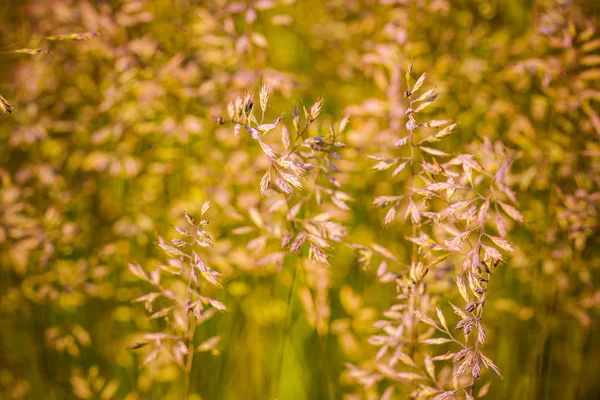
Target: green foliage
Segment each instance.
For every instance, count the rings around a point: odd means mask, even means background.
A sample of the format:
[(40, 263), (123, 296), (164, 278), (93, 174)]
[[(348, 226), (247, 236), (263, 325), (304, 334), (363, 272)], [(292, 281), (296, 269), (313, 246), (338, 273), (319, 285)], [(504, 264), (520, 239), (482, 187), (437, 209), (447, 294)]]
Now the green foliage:
[(0, 5), (2, 78), (0, 92), (0, 399), (405, 399), (471, 399), (598, 398), (600, 390), (595, 374), (598, 348), (600, 179), (600, 36), (597, 31), (598, 5), (593, 1), (512, 1), (496, 0), (334, 1), (54, 0), (50, 2), (7, 0)]

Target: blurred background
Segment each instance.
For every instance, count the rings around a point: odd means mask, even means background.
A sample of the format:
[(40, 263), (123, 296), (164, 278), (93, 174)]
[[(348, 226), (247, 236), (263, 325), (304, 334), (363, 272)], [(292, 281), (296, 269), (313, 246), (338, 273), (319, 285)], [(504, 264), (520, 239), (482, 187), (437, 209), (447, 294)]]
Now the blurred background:
[[(486, 308), (487, 352), (504, 373), (503, 381), (486, 372), (477, 388), (493, 380), (486, 399), (600, 399), (598, 372), (600, 355), (598, 269), (600, 262), (598, 227), (600, 199), (600, 35), (597, 31), (600, 3), (593, 0), (327, 0), (196, 1), (192, 0), (3, 0), (0, 4), (0, 94), (15, 109), (0, 118), (0, 399), (184, 399), (181, 371), (165, 357), (143, 367), (146, 350), (127, 350), (143, 333), (161, 331), (165, 323), (150, 318), (142, 304), (130, 302), (148, 291), (126, 267), (132, 261), (149, 270), (164, 257), (156, 247), (158, 235), (176, 237), (170, 224), (183, 223), (182, 209), (198, 216), (204, 200), (212, 199), (209, 230), (215, 245), (202, 253), (222, 275), (223, 289), (208, 289), (211, 295), (229, 307), (196, 329), (197, 344), (214, 335), (222, 337), (215, 349), (197, 354), (191, 373), (191, 399), (379, 399), (381, 387), (363, 388), (348, 375), (347, 363), (368, 366), (377, 351), (367, 340), (376, 331), (372, 325), (395, 300), (395, 287), (378, 282), (374, 269), (362, 269), (354, 252), (342, 243), (333, 250), (329, 269), (295, 256), (278, 265), (264, 260), (270, 249), (249, 245), (254, 236), (238, 233), (252, 218), (248, 211), (262, 204), (258, 186), (267, 165), (247, 135), (234, 135), (233, 126), (214, 124), (213, 115), (227, 115), (227, 103), (264, 84), (271, 90), (268, 118), (292, 116), (292, 104), (309, 106), (323, 96), (323, 112), (313, 127), (315, 135), (350, 114), (338, 179), (353, 198), (350, 211), (338, 214), (349, 231), (346, 243), (383, 244), (400, 260), (410, 260), (409, 226), (400, 221), (383, 228), (385, 214), (371, 204), (376, 196), (405, 190), (406, 183), (374, 170), (370, 154), (394, 154), (393, 143), (403, 135), (406, 105), (403, 75), (408, 62), (413, 59), (415, 76), (427, 71), (427, 84), (441, 93), (428, 115), (459, 122), (459, 131), (440, 148), (456, 154), (475, 150), (485, 136), (502, 141), (514, 154), (511, 178), (525, 222), (508, 226), (517, 252), (495, 271)], [(433, 288), (452, 302), (460, 297), (449, 280)], [(411, 388), (395, 392), (398, 399), (407, 398)]]

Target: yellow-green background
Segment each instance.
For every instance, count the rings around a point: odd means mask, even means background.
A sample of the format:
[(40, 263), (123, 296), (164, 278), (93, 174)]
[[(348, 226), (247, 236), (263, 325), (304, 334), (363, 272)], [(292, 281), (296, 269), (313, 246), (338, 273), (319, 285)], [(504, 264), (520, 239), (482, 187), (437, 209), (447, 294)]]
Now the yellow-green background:
[[(494, 380), (487, 399), (591, 399), (600, 398), (597, 269), (600, 264), (596, 216), (591, 212), (592, 230), (583, 249), (576, 249), (558, 218), (555, 184), (570, 192), (581, 186), (597, 191), (598, 157), (582, 158), (582, 150), (598, 150), (598, 137), (583, 106), (575, 100), (587, 89), (586, 106), (599, 110), (598, 79), (577, 80), (579, 65), (538, 34), (548, 12), (568, 15), (583, 25), (597, 23), (599, 6), (593, 1), (558, 2), (501, 0), (327, 1), (295, 1), (249, 2), (170, 0), (125, 1), (5, 0), (0, 3), (0, 92), (15, 108), (12, 115), (0, 116), (0, 224), (7, 234), (0, 243), (0, 398), (73, 399), (72, 375), (79, 369), (85, 377), (94, 365), (105, 380), (120, 383), (115, 398), (181, 399), (181, 378), (174, 368), (141, 367), (142, 357), (125, 349), (140, 333), (156, 329), (141, 305), (129, 303), (145, 289), (126, 269), (134, 260), (149, 269), (161, 256), (154, 246), (157, 234), (171, 237), (170, 223), (181, 222), (181, 209), (197, 214), (205, 198), (213, 199), (210, 230), (216, 244), (206, 255), (224, 275), (224, 290), (212, 293), (230, 309), (198, 329), (197, 340), (221, 334), (220, 355), (198, 354), (192, 373), (192, 389), (201, 399), (321, 399), (370, 396), (345, 376), (345, 362), (364, 363), (375, 355), (367, 340), (372, 324), (393, 301), (394, 289), (377, 282), (374, 271), (362, 271), (351, 251), (342, 246), (333, 254), (331, 269), (305, 268), (292, 287), (293, 257), (281, 269), (256, 264), (257, 256), (244, 248), (250, 238), (231, 234), (233, 228), (244, 225), (245, 210), (258, 201), (258, 186), (264, 166), (258, 147), (246, 136), (234, 137), (232, 127), (217, 127), (211, 115), (226, 112), (227, 102), (265, 82), (272, 88), (272, 118), (284, 111), (289, 119), (293, 102), (310, 105), (321, 95), (326, 103), (315, 130), (326, 132), (327, 123), (351, 114), (342, 181), (355, 200), (346, 219), (352, 242), (385, 244), (400, 258), (409, 259), (405, 236), (409, 231), (402, 222), (382, 228), (383, 215), (370, 204), (375, 195), (402, 192), (407, 184), (372, 170), (368, 154), (393, 153), (392, 144), (403, 135), (404, 120), (395, 128), (396, 108), (405, 106), (401, 93), (391, 93), (390, 78), (413, 58), (416, 73), (428, 72), (427, 85), (439, 87), (440, 95), (430, 115), (459, 121), (460, 130), (442, 148), (455, 153), (467, 151), (485, 135), (501, 140), (518, 155), (512, 170), (525, 225), (512, 227), (509, 236), (520, 250), (494, 273), (486, 312), (489, 343), (485, 348), (505, 375), (502, 382), (487, 373), (481, 381)], [(48, 330), (56, 326), (66, 336), (78, 325), (90, 334), (90, 342), (75, 340), (78, 355), (53, 348), (47, 341)], [(563, 61), (551, 85), (571, 90), (542, 90), (543, 72), (515, 68), (528, 59), (547, 61), (554, 56)], [(307, 289), (321, 288), (331, 316), (315, 324), (304, 301)], [(103, 36), (86, 41), (48, 42), (44, 36), (88, 31), (99, 31)], [(52, 55), (11, 54), (22, 47), (51, 49)], [(255, 7), (257, 17), (251, 25), (240, 10)], [(279, 369), (284, 340), (285, 356)]]

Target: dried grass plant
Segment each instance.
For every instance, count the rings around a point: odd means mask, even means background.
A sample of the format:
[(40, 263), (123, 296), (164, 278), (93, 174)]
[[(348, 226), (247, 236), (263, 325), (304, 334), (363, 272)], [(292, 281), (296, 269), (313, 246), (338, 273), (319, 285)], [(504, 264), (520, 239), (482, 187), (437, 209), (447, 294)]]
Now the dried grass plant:
[[(293, 270), (287, 302), (283, 331), (285, 336), (281, 347), (273, 391), (275, 396), (279, 397), (279, 388), (289, 331), (291, 303), (295, 288), (298, 271), (302, 270), (306, 286), (299, 289), (308, 296), (304, 297), (307, 311), (314, 316), (312, 322), (319, 336), (320, 350), (325, 352), (326, 324), (330, 312), (327, 302), (326, 286), (318, 285), (314, 288), (308, 287), (309, 276), (316, 272), (311, 267), (311, 261), (326, 267), (330, 266), (328, 252), (334, 251), (334, 244), (342, 241), (347, 234), (347, 228), (341, 223), (336, 221), (336, 215), (350, 211), (351, 196), (342, 190), (341, 182), (335, 177), (341, 172), (334, 162), (341, 159), (340, 151), (345, 145), (339, 140), (348, 123), (348, 117), (344, 117), (337, 128), (330, 124), (326, 134), (311, 135), (310, 128), (318, 118), (323, 106), (323, 99), (319, 99), (309, 108), (303, 106), (303, 121), (296, 105), (292, 106), (292, 126), (291, 133), (285, 122), (283, 113), (269, 123), (265, 123), (265, 112), (270, 108), (268, 88), (264, 84), (259, 92), (260, 121), (254, 116), (255, 102), (251, 92), (228, 104), (228, 120), (218, 115), (213, 119), (220, 124), (234, 123), (234, 136), (243, 132), (259, 145), (264, 157), (268, 160), (268, 167), (260, 179), (259, 190), (262, 198), (259, 206), (248, 209), (248, 218), (252, 225), (242, 225), (231, 232), (237, 235), (250, 235), (255, 237), (248, 241), (247, 248), (261, 255), (256, 265), (276, 264), (280, 270), (288, 258)], [(280, 130), (280, 145), (270, 142), (269, 133)], [(327, 377), (328, 371), (322, 370)], [(329, 387), (329, 395), (333, 396)]]
[[(218, 355), (217, 345), (221, 337), (217, 336), (206, 338), (197, 346), (196, 341), (196, 330), (198, 325), (213, 317), (217, 311), (223, 311), (227, 309), (223, 303), (206, 295), (206, 289), (201, 287), (203, 282), (219, 288), (223, 288), (218, 278), (222, 275), (208, 266), (196, 251), (197, 248), (212, 248), (211, 237), (205, 228), (209, 222), (205, 217), (212, 203), (206, 200), (201, 209), (202, 220), (196, 222), (190, 214), (184, 212), (185, 219), (189, 227), (176, 225), (172, 227), (183, 239), (171, 239), (169, 244), (160, 236), (158, 245), (169, 257), (167, 261), (148, 273), (138, 264), (129, 264), (129, 270), (138, 278), (148, 283), (152, 288), (148, 293), (135, 299), (134, 302), (142, 302), (153, 320), (164, 320), (166, 325), (164, 330), (143, 334), (143, 340), (129, 346), (131, 350), (149, 346), (151, 350), (146, 354), (143, 365), (153, 362), (162, 355), (166, 355), (181, 369), (184, 381), (181, 397), (186, 398), (190, 397), (191, 373), (194, 363), (194, 353), (199, 352), (210, 351)], [(155, 303), (159, 303), (164, 299), (167, 304), (159, 310), (154, 309)], [(172, 279), (160, 278), (165, 274)]]
[[(516, 203), (516, 195), (504, 182), (510, 162), (501, 143), (485, 142), (486, 168), (470, 154), (453, 155), (429, 146), (453, 134), (458, 125), (449, 120), (417, 121), (418, 114), (432, 104), (437, 97), (434, 89), (421, 90), (426, 78), (426, 72), (412, 83), (412, 63), (407, 67), (405, 96), (408, 100), (406, 134), (393, 145), (398, 148), (408, 147), (407, 155), (393, 158), (373, 156), (378, 162), (373, 168), (382, 171), (393, 168), (392, 178), (407, 170), (407, 193), (381, 196), (373, 200), (376, 207), (387, 208), (384, 225), (393, 224), (399, 209), (404, 209), (404, 219), (412, 224), (412, 234), (406, 239), (413, 244), (409, 262), (403, 263), (387, 250), (379, 252), (384, 256), (376, 271), (382, 282), (394, 282), (398, 290), (397, 302), (383, 315), (387, 318), (375, 324), (383, 331), (368, 340), (380, 348), (375, 359), (374, 372), (365, 371), (350, 365), (350, 373), (368, 389), (382, 380), (392, 380), (402, 389), (412, 387), (411, 397), (421, 398), (450, 399), (460, 395), (473, 399), (474, 384), (485, 366), (501, 377), (498, 367), (482, 351), (487, 336), (483, 323), (483, 311), (493, 271), (504, 258), (500, 251), (514, 252), (514, 245), (507, 240), (506, 216), (523, 223), (522, 215), (511, 203)], [(460, 320), (451, 328), (442, 310), (444, 294), (429, 291), (435, 280), (443, 280), (454, 279), (456, 287), (466, 304), (461, 308), (449, 303)], [(373, 252), (364, 246), (355, 246), (364, 262), (372, 262)], [(451, 361), (451, 375), (444, 366), (436, 371), (435, 362)], [(452, 350), (442, 353), (432, 354), (431, 346), (448, 347)], [(394, 384), (387, 387), (382, 398), (391, 398), (395, 388)], [(452, 333), (462, 329), (464, 339), (458, 338)], [(398, 265), (400, 270), (388, 268), (388, 263)]]

